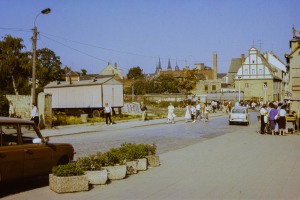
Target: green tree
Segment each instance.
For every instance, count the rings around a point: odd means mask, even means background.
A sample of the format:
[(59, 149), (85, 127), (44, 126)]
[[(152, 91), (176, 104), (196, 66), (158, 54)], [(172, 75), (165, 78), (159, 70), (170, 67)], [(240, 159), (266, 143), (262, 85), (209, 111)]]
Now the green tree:
[(85, 69), (81, 69), (82, 74), (84, 77), (87, 73), (87, 70)]
[(30, 87), (28, 83), (28, 78), (30, 74), (29, 66), (30, 64), (29, 53), (24, 51), (25, 47), (23, 44), (23, 39), (19, 38), (14, 38), (9, 35), (3, 37), (4, 41), (0, 41), (0, 66), (1, 90), (3, 93), (14, 94), (26, 94), (30, 93)]
[(151, 85), (153, 85), (148, 88), (153, 91), (151, 92), (154, 93), (177, 93), (179, 92), (178, 87), (179, 81), (173, 75), (163, 74), (159, 76), (158, 77), (151, 81)]
[(63, 71), (61, 68), (61, 64), (60, 57), (56, 55), (53, 51), (47, 48), (43, 48), (38, 50), (37, 51), (37, 56), (36, 75), (38, 82), (38, 87), (37, 92), (41, 92), (42, 91), (44, 86), (51, 82), (51, 81), (60, 80), (62, 75)]
[(178, 85), (181, 91), (185, 91), (185, 93), (188, 93), (196, 87), (196, 84), (199, 79), (197, 75), (199, 74), (197, 69), (191, 69), (193, 70), (185, 69), (184, 68), (183, 76), (185, 77), (184, 80), (179, 83), (179, 85)]
[(142, 72), (142, 69), (138, 66), (136, 67), (130, 68), (127, 75), (127, 79), (133, 79), (138, 80), (136, 79), (144, 78), (144, 76)]

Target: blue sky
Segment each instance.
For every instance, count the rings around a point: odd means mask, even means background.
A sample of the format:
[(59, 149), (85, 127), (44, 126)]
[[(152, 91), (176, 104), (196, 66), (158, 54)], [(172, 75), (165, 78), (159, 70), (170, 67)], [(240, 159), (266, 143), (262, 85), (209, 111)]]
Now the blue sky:
[(203, 63), (208, 66), (212, 67), (213, 52), (218, 54), (218, 64), (219, 72), (227, 72), (231, 59), (247, 53), (249, 48), (254, 45), (263, 52), (272, 51), (284, 61), (284, 53), (290, 52), (289, 42), (292, 37), (292, 25), (300, 31), (300, 0), (152, 0), (0, 0), (0, 36), (10, 35), (23, 38), (28, 51), (32, 48), (31, 41), (34, 19), (41, 10), (49, 7), (52, 11), (47, 15), (39, 15), (36, 21), (37, 28), (40, 33), (37, 43), (37, 48), (48, 48), (54, 51), (61, 59), (63, 66), (68, 65), (74, 70), (79, 71), (84, 68), (90, 73), (99, 73), (109, 62), (113, 63), (117, 62), (119, 67), (124, 70), (125, 75), (131, 67), (140, 66), (147, 73), (154, 73), (158, 58), (161, 58), (162, 68), (166, 70), (169, 56), (173, 70), (177, 62), (181, 69), (186, 65), (192, 67), (194, 63)]

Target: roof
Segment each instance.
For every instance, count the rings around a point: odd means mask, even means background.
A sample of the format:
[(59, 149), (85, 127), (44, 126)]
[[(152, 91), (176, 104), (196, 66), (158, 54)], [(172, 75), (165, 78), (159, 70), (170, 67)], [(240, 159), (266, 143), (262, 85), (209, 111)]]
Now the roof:
[(231, 62), (228, 72), (231, 73), (229, 72), (233, 73), (237, 73), (239, 68), (241, 67), (242, 63), (242, 59), (240, 58), (233, 58), (232, 57)]
[(34, 122), (32, 121), (19, 118), (2, 117), (0, 117), (0, 118), (0, 123), (10, 124), (14, 123), (29, 124), (34, 124)]
[(118, 84), (122, 85), (122, 83), (116, 80), (112, 77), (104, 77), (106, 78), (101, 78), (89, 80), (77, 81), (75, 81), (70, 84), (70, 82), (60, 82), (58, 81), (52, 82), (45, 86), (45, 88), (54, 88), (69, 87), (84, 86), (97, 85), (101, 85), (106, 84), (109, 80), (111, 83)]

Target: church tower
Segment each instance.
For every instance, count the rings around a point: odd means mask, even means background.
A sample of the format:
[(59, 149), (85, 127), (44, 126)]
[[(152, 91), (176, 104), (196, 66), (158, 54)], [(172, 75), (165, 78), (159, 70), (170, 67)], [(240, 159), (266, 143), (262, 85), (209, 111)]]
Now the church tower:
[(167, 69), (168, 71), (172, 71), (172, 69), (170, 61), (170, 56), (168, 60), (168, 65)]
[(160, 71), (162, 71), (160, 58), (159, 56), (158, 66), (157, 64), (155, 74), (159, 74)]

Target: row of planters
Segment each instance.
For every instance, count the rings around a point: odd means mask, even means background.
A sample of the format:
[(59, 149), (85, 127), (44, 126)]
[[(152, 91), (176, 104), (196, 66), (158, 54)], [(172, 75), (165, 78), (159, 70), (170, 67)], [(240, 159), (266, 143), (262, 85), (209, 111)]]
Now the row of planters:
[(89, 190), (89, 184), (97, 185), (105, 184), (111, 180), (119, 180), (136, 173), (139, 171), (147, 170), (148, 167), (155, 167), (160, 165), (159, 156), (156, 155), (156, 145), (141, 144), (127, 143), (123, 143), (120, 147), (111, 149), (104, 153), (99, 152), (88, 156), (78, 158), (75, 162), (71, 162), (66, 165), (62, 165), (53, 167), (52, 172), (49, 176), (49, 183), (50, 189), (58, 193), (85, 191)]

